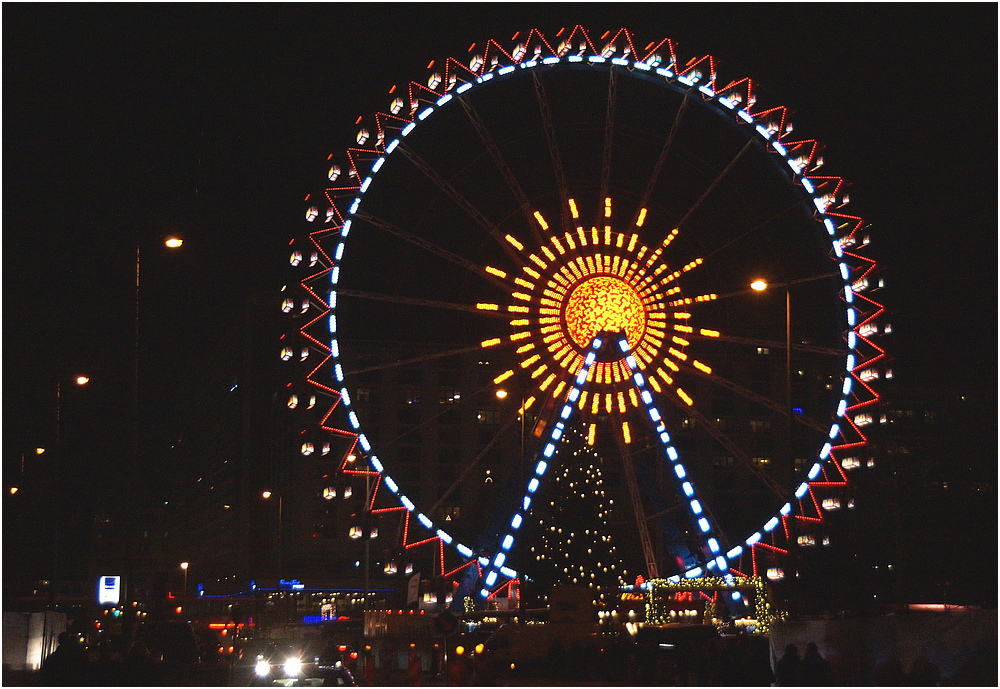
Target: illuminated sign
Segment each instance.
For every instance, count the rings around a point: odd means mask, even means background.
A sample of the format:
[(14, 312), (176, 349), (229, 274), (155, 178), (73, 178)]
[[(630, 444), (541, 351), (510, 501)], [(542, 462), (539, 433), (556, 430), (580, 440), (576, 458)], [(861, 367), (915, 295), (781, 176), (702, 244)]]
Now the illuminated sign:
[(101, 576), (98, 580), (98, 605), (118, 605), (120, 601), (121, 587), (121, 576)]

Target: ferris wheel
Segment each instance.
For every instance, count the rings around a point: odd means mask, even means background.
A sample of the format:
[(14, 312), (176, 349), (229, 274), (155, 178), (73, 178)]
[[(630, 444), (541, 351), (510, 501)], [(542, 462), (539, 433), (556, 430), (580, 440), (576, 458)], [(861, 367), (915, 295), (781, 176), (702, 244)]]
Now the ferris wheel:
[[(555, 506), (554, 474), (584, 451), (609, 457), (602, 474), (617, 477), (620, 514), (640, 562), (630, 573), (681, 580), (708, 576), (785, 577), (791, 554), (828, 546), (830, 517), (853, 506), (849, 477), (870, 465), (865, 426), (874, 422), (877, 378), (889, 375), (877, 343), (883, 309), (873, 296), (880, 286), (862, 218), (848, 213), (845, 182), (823, 172), (818, 142), (798, 137), (783, 106), (760, 107), (752, 79), (719, 80), (712, 56), (680, 58), (669, 39), (641, 42), (627, 29), (596, 36), (576, 25), (548, 37), (534, 29), (505, 41), (474, 42), (465, 56), (430, 62), (425, 78), (389, 88), (387, 110), (357, 121), (356, 144), (329, 158), (324, 189), (305, 198), (306, 237), (293, 241), (290, 263), (300, 273), (282, 308), (300, 319), (298, 342), (282, 347), (282, 358), (296, 362), (303, 375), (290, 394), (310, 415), (303, 429), (302, 455), (322, 455), (341, 481), (331, 492), (355, 500), (350, 538), (369, 538), (380, 531), (401, 553), (430, 550), (442, 576), (474, 575), (478, 596), (493, 597), (537, 564), (519, 545), (519, 536), (540, 519), (542, 499)], [(373, 405), (374, 377), (394, 370), (395, 412)], [(437, 385), (438, 399), (428, 400), (421, 367), (430, 361), (453, 368)], [(427, 427), (451, 463), (426, 458)], [(458, 409), (463, 422), (447, 427), (439, 418)], [(449, 507), (465, 492), (464, 514)]]

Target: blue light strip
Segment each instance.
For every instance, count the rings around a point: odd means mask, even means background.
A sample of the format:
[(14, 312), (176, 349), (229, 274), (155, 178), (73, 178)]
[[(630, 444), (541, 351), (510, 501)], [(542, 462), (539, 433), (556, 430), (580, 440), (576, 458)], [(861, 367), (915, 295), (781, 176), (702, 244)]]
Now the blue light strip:
[[(503, 566), (507, 553), (514, 545), (515, 537), (512, 531), (517, 530), (523, 521), (531, 502), (530, 494), (535, 494), (540, 484), (539, 478), (532, 477), (529, 482), (522, 503), (522, 510), (515, 514), (510, 523), (510, 531), (501, 540), (501, 547), (494, 555), (485, 579), (486, 587), (492, 587), (497, 579), (497, 569), (510, 579), (517, 576), (517, 572)], [(560, 413), (561, 420), (555, 424), (550, 434), (550, 440), (543, 451), (545, 458), (551, 458), (555, 452), (556, 446), (565, 429), (565, 422), (572, 416), (573, 402), (579, 398), (581, 388), (588, 378), (591, 369), (596, 360), (596, 354), (603, 343), (599, 338), (595, 338), (585, 359), (585, 365), (577, 375), (574, 386), (568, 392), (565, 403)], [(548, 464), (544, 461), (539, 461), (535, 472), (538, 477), (545, 473)], [(480, 594), (484, 599), (490, 595), (488, 588), (480, 589)]]
[[(696, 524), (713, 554), (719, 550), (718, 542), (710, 521), (702, 515), (703, 509), (699, 500), (695, 498), (694, 488), (689, 480), (684, 480), (688, 474), (679, 460), (679, 456), (675, 448), (670, 445), (670, 438), (658, 409), (652, 405), (652, 395), (645, 388), (645, 378), (640, 372), (636, 371), (637, 363), (634, 357), (630, 354), (624, 358), (632, 377), (633, 384), (642, 402), (642, 407), (655, 425), (655, 430), (668, 458), (673, 465), (674, 472), (685, 495), (690, 498), (689, 505), (692, 522)], [(627, 353), (631, 350), (627, 339), (623, 338), (618, 343), (622, 352)], [(729, 569), (724, 557), (720, 556), (716, 561), (721, 560), (720, 573)], [(695, 570), (691, 569), (685, 576)], [(701, 568), (695, 568), (700, 572)]]

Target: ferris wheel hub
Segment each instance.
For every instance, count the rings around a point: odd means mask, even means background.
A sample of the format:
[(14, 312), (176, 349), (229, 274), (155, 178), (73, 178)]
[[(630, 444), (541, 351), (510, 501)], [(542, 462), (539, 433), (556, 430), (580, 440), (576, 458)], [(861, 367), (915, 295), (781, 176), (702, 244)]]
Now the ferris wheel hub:
[(642, 299), (633, 287), (617, 276), (600, 275), (585, 280), (575, 287), (564, 304), (565, 324), (568, 333), (574, 343), (581, 349), (585, 349), (599, 332), (623, 332), (630, 342), (641, 342), (646, 323), (646, 311)]

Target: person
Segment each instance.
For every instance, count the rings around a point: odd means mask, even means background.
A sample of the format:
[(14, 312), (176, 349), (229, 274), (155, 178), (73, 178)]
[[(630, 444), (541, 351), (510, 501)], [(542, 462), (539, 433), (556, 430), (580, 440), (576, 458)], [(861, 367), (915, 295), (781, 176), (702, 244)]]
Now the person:
[(142, 640), (136, 640), (131, 645), (122, 662), (122, 677), (124, 686), (157, 686), (162, 685), (161, 669), (158, 663), (153, 658), (148, 648)]
[(80, 642), (79, 636), (68, 631), (59, 633), (58, 640), (58, 647), (43, 661), (41, 669), (42, 683), (46, 686), (78, 686), (84, 683), (88, 672), (88, 661), (85, 649)]
[(804, 686), (830, 686), (832, 678), (832, 669), (830, 664), (818, 651), (817, 645), (812, 642), (808, 642), (801, 664), (801, 681)]
[(791, 643), (786, 646), (784, 654), (781, 659), (777, 662), (775, 669), (775, 674), (777, 681), (777, 686), (801, 686), (801, 680), (800, 676), (801, 664), (797, 646)]
[(110, 639), (102, 636), (98, 644), (99, 657), (90, 665), (90, 677), (92, 686), (121, 686), (121, 671), (120, 662), (112, 658), (113, 647)]
[(908, 674), (908, 684), (911, 686), (938, 686), (941, 682), (941, 675), (939, 667), (921, 654), (915, 658)]
[(901, 662), (896, 657), (891, 657), (877, 665), (876, 670), (876, 686), (905, 686), (907, 682), (906, 674), (903, 671)]

